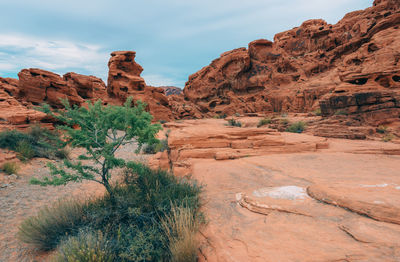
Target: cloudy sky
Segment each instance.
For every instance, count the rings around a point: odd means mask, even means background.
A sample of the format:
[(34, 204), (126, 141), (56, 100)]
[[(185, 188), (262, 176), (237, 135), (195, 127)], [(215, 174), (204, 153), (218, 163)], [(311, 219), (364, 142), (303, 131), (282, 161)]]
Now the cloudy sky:
[(207, 65), (223, 52), (236, 48), (246, 46), (250, 41), (261, 38), (273, 39), (274, 34), (298, 26), (305, 20), (313, 18), (323, 18), (329, 23), (335, 23), (348, 12), (365, 8), (372, 5), (373, 0), (207, 0), (72, 0), (65, 1), (56, 0), (0, 0), (0, 77), (17, 77), (17, 73), (23, 68), (36, 67), (62, 74), (71, 71), (83, 74), (95, 75), (107, 81), (107, 62), (112, 51), (119, 50), (133, 50), (137, 52), (136, 59), (144, 68), (142, 75), (148, 84), (157, 85), (172, 85), (183, 87), (189, 75)]

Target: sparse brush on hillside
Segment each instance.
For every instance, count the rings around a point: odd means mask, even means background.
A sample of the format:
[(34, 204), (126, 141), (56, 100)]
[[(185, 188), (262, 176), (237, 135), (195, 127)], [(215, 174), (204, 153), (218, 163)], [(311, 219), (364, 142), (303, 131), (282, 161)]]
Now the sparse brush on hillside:
[(388, 127), (381, 125), (376, 128), (376, 132), (382, 134), (386, 134), (388, 131)]
[(148, 154), (154, 154), (158, 152), (162, 152), (166, 150), (168, 150), (168, 141), (169, 140), (165, 139), (160, 140), (160, 141), (153, 144), (145, 144), (142, 149), (143, 153)]
[(341, 109), (337, 110), (334, 114), (335, 115), (348, 115), (347, 111), (343, 109)]
[(306, 123), (301, 121), (293, 123), (285, 130), (288, 132), (297, 133), (301, 133), (305, 130), (306, 126)]
[(17, 174), (17, 173), (19, 169), (19, 167), (17, 163), (13, 162), (7, 162), (2, 165), (1, 170), (2, 171), (8, 175)]
[(264, 118), (260, 120), (257, 125), (258, 128), (269, 124), (273, 121), (269, 118)]
[(43, 128), (39, 126), (32, 126), (29, 131), (25, 133), (15, 130), (7, 130), (0, 133), (0, 148), (4, 148), (12, 150), (17, 152), (20, 159), (23, 160), (28, 160), (34, 157), (42, 157), (46, 158), (53, 159), (61, 157), (66, 157), (66, 155), (59, 152), (62, 151), (65, 145), (62, 141), (60, 137), (59, 133)]
[(318, 108), (312, 112), (317, 116), (321, 116), (322, 113), (320, 108)]
[(227, 126), (240, 127), (242, 126), (242, 123), (240, 121), (233, 119), (235, 118), (230, 118), (232, 119), (229, 119), (227, 124), (226, 124)]

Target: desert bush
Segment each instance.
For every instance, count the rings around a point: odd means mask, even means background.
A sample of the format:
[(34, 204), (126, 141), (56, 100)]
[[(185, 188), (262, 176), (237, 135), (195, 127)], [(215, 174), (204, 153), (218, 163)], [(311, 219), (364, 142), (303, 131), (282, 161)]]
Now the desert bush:
[(17, 163), (13, 162), (7, 162), (5, 163), (4, 163), (1, 169), (2, 169), (2, 171), (8, 175), (15, 174), (17, 174), (19, 167)]
[(35, 151), (32, 146), (32, 143), (30, 143), (26, 140), (23, 140), (19, 141), (15, 150), (18, 154), (18, 157), (23, 161), (32, 159), (35, 155), (36, 154)]
[(377, 127), (376, 130), (377, 133), (383, 134), (387, 133), (388, 129), (388, 127), (381, 125)]
[(242, 126), (242, 123), (240, 121), (236, 120), (233, 118), (232, 118), (228, 120), (227, 126), (240, 127)]
[(258, 128), (271, 123), (272, 120), (269, 118), (264, 118), (262, 119), (261, 119), (257, 125)]
[(336, 115), (348, 115), (347, 111), (342, 109), (338, 110), (333, 114)]
[(280, 124), (284, 125), (288, 125), (289, 124), (289, 120), (286, 118), (284, 118), (280, 120)]
[(298, 122), (292, 123), (286, 130), (287, 132), (298, 133), (302, 133), (305, 129), (306, 125), (307, 124), (301, 121)]
[(26, 243), (30, 244), (41, 250), (50, 250), (57, 246), (65, 235), (73, 235), (85, 221), (85, 212), (87, 203), (71, 200), (60, 200), (51, 207), (46, 207), (40, 210), (38, 214), (25, 220), (20, 226), (18, 235), (19, 239)]
[(0, 148), (8, 149), (11, 150), (15, 151), (20, 141), (26, 141), (30, 143), (34, 143), (33, 138), (27, 134), (16, 130), (5, 130), (0, 133)]
[(158, 152), (162, 152), (166, 150), (168, 150), (168, 141), (167, 139), (163, 139), (153, 144), (145, 144), (142, 149), (142, 152), (146, 154), (154, 154)]
[(59, 133), (43, 128), (39, 126), (32, 126), (29, 131), (30, 132), (25, 133), (15, 130), (7, 130), (0, 133), (0, 148), (4, 148), (12, 150), (17, 152), (22, 160), (28, 160), (34, 157), (41, 157), (48, 158), (52, 159), (57, 158), (58, 151), (63, 149), (64, 144), (60, 138)]
[[(113, 186), (113, 199), (108, 193), (101, 197), (83, 202), (66, 202), (57, 203), (51, 208), (45, 208), (35, 217), (29, 218), (21, 225), (19, 235), (22, 241), (33, 244), (38, 248), (46, 250), (59, 246), (56, 257), (61, 261), (94, 261), (85, 259), (95, 256), (104, 256), (108, 254), (103, 252), (111, 251), (115, 256), (113, 261), (161, 261), (173, 256), (169, 250), (174, 244), (169, 245), (169, 239), (161, 221), (176, 221), (168, 216), (177, 217), (175, 209), (189, 209), (194, 219), (201, 216), (198, 210), (200, 205), (199, 195), (202, 188), (186, 179), (180, 179), (165, 171), (159, 170), (153, 170), (143, 164), (128, 162), (123, 174), (125, 179), (119, 184)], [(100, 232), (104, 232), (104, 236), (91, 235), (87, 235), (87, 232)], [(192, 250), (197, 248), (196, 242), (192, 242)], [(101, 242), (97, 245), (93, 244), (96, 239)], [(80, 253), (76, 253), (78, 249), (83, 249)], [(191, 227), (193, 232), (198, 227)], [(175, 247), (178, 251), (183, 249)], [(184, 245), (179, 243), (174, 246)], [(72, 260), (79, 258), (83, 260)]]
[(109, 239), (102, 232), (98, 231), (94, 232), (82, 231), (77, 235), (69, 238), (61, 243), (53, 260), (55, 262), (113, 262), (116, 258), (114, 252), (113, 254), (112, 245)]
[(219, 114), (214, 116), (213, 117), (213, 118), (218, 119), (224, 119), (228, 116), (225, 114)]
[(387, 134), (382, 137), (382, 141), (385, 142), (389, 142), (395, 138), (393, 134), (387, 133), (389, 134)]
[(322, 113), (320, 108), (318, 108), (312, 112), (317, 116), (321, 116)]
[(169, 243), (168, 245), (171, 258), (171, 261), (178, 262), (184, 262), (197, 261), (198, 246), (199, 244), (196, 235), (199, 228), (199, 222), (198, 218), (191, 208), (185, 207), (179, 207), (173, 206), (171, 209), (171, 213), (168, 217), (164, 218), (161, 222)]

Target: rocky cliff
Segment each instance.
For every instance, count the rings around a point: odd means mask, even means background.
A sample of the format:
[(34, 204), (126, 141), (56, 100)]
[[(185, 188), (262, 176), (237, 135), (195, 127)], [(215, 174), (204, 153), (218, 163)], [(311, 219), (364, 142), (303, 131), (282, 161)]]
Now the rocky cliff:
[(304, 22), (301, 26), (275, 35), (273, 42), (263, 39), (250, 42), (247, 48), (240, 48), (224, 53), (210, 64), (189, 77), (184, 90), (185, 98), (199, 106), (204, 115), (261, 112), (309, 112), (320, 107), (324, 116), (334, 115), (339, 109), (349, 114), (361, 114), (371, 120), (381, 119), (383, 116), (398, 119), (400, 112), (400, 61), (399, 45), (400, 41), (400, 2), (396, 0), (382, 0), (374, 2), (372, 7), (345, 15), (343, 19), (334, 25), (327, 24), (324, 20), (311, 20)]
[(38, 69), (23, 69), (18, 75), (20, 79), (0, 78), (0, 90), (2, 94), (2, 127), (15, 123), (15, 118), (20, 125), (42, 120), (43, 115), (34, 110), (34, 106), (45, 102), (56, 108), (61, 106), (59, 98), (66, 98), (73, 104), (81, 105), (84, 101), (101, 99), (108, 104), (122, 104), (128, 96), (133, 96), (134, 100), (141, 100), (147, 103), (147, 109), (155, 116), (155, 120), (169, 121), (174, 119), (212, 117), (222, 115), (281, 112), (300, 112), (305, 113), (317, 110), (326, 118), (336, 115), (347, 115), (359, 124), (377, 125), (398, 122), (400, 114), (400, 2), (396, 0), (375, 0), (372, 7), (347, 14), (336, 25), (331, 25), (320, 19), (306, 21), (300, 26), (275, 35), (273, 42), (265, 39), (256, 40), (248, 44), (248, 48), (240, 48), (226, 52), (199, 71), (190, 76), (182, 93), (177, 88), (148, 86), (140, 75), (143, 69), (135, 60), (136, 53), (132, 51), (117, 51), (112, 53), (108, 64), (109, 70), (107, 87), (100, 78), (72, 73), (67, 73), (62, 77), (54, 73)]

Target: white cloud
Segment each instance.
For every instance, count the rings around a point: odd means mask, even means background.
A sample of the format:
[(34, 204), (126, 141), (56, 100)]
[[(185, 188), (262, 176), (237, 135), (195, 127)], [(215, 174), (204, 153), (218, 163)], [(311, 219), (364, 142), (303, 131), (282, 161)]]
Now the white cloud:
[(174, 79), (167, 78), (161, 75), (153, 74), (151, 74), (147, 75), (145, 74), (141, 76), (144, 78), (147, 85), (156, 86), (172, 86), (176, 85), (176, 81), (172, 80)]
[(57, 72), (61, 74), (65, 73), (71, 69), (80, 70), (84, 73), (89, 73), (94, 74), (104, 79), (107, 71), (107, 62), (109, 54), (103, 51), (100, 46), (83, 43), (75, 43), (70, 41), (58, 40), (48, 40), (25, 35), (18, 35), (0, 34), (0, 69), (2, 72), (19, 70), (26, 68), (37, 67), (43, 69)]

